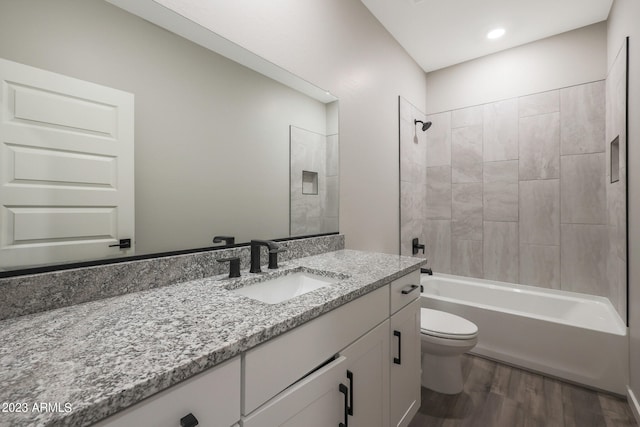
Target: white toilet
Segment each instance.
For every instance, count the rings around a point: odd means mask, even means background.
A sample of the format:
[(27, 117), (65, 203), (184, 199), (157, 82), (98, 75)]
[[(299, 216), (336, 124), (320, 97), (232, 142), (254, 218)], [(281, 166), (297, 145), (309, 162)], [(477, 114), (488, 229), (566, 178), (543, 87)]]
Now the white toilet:
[(445, 312), (421, 307), (421, 342), (422, 372), (421, 383), (423, 387), (443, 394), (456, 394), (463, 391), (463, 383), (461, 363), (461, 355), (474, 347), (477, 343), (478, 329), (475, 324), (459, 316)]

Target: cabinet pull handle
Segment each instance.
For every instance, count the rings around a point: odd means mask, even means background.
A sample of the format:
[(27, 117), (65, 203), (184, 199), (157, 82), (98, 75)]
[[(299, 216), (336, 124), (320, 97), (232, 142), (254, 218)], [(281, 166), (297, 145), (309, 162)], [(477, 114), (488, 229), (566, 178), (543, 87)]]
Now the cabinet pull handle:
[(413, 284), (403, 289), (401, 292), (404, 295), (406, 295), (419, 288), (419, 285)]
[(344, 423), (339, 423), (339, 427), (348, 427), (348, 389), (344, 384), (340, 383), (339, 386), (339, 391), (344, 394)]
[(393, 362), (396, 364), (401, 365), (401, 332), (396, 330), (394, 330), (393, 334), (398, 337), (398, 358), (394, 357)]
[(354, 396), (354, 375), (352, 371), (347, 370), (347, 377), (349, 380), (349, 391), (350, 389), (349, 397), (349, 401), (348, 414), (353, 417), (354, 411), (354, 406), (353, 402)]
[(199, 423), (196, 417), (191, 413), (189, 413), (189, 414), (180, 419), (180, 426), (183, 427), (194, 427), (198, 425), (199, 425)]
[(119, 242), (120, 243), (109, 245), (109, 247), (118, 247), (121, 249), (126, 249), (131, 248), (131, 239), (120, 239)]

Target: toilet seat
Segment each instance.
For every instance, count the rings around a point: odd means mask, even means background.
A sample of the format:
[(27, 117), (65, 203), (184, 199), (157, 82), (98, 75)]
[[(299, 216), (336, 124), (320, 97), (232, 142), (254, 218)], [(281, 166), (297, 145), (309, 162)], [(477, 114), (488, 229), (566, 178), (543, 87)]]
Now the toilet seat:
[(421, 308), (421, 333), (427, 335), (440, 338), (459, 340), (469, 340), (478, 336), (478, 329), (475, 324), (459, 316), (449, 313), (433, 309)]

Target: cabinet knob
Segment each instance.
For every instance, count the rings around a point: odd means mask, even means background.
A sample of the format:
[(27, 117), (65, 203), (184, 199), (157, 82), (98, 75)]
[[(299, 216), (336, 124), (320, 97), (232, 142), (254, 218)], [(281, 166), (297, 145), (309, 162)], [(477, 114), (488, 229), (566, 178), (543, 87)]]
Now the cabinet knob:
[(183, 427), (194, 427), (198, 425), (199, 423), (196, 417), (191, 413), (189, 413), (189, 414), (180, 419), (180, 426)]

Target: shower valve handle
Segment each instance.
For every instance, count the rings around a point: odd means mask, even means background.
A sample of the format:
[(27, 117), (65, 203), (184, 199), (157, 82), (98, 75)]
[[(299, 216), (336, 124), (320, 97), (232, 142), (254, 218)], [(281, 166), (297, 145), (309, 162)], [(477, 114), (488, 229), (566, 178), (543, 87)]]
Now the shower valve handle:
[(423, 255), (425, 252), (425, 245), (419, 243), (419, 239), (418, 238), (414, 238), (412, 241), (412, 251), (413, 255), (414, 255), (418, 254), (419, 250), (422, 250)]

